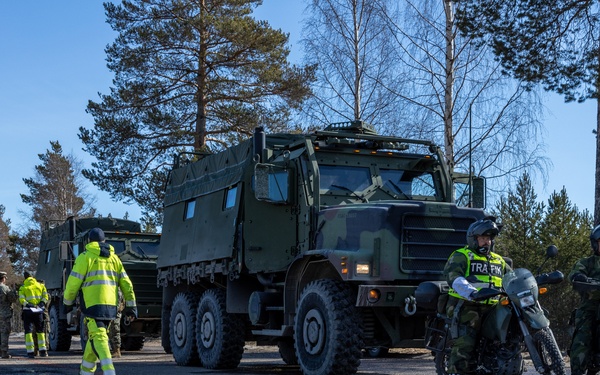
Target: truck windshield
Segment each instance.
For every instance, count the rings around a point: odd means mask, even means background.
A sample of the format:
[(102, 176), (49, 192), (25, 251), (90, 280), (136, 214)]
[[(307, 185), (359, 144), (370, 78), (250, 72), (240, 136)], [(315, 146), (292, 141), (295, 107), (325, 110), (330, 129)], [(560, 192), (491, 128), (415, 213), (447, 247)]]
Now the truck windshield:
[(119, 254), (125, 251), (125, 243), (124, 241), (108, 240), (107, 238), (106, 242), (114, 247), (115, 254)]
[(380, 169), (380, 172), (383, 186), (400, 195), (410, 197), (415, 195), (420, 196), (423, 198), (436, 196), (436, 192), (433, 180), (432, 175), (428, 173), (421, 174), (410, 171), (384, 169)]
[(157, 242), (150, 242), (132, 241), (131, 246), (132, 244), (132, 250), (137, 253), (141, 255), (146, 257), (151, 256), (157, 256), (158, 254), (158, 249), (159, 243)]
[(321, 165), (319, 169), (320, 171), (320, 189), (325, 191), (338, 190), (349, 190), (357, 192), (364, 190), (372, 184), (370, 171), (368, 167), (329, 166), (327, 165)]

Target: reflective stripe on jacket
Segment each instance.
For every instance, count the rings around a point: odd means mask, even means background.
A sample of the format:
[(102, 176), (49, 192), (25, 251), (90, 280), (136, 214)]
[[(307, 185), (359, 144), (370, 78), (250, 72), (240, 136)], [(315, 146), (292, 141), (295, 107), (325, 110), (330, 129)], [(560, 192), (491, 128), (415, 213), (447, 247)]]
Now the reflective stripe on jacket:
[[(472, 275), (476, 277), (479, 282), (469, 282), (478, 290), (484, 287), (489, 287), (500, 288), (502, 284), (502, 277), (505, 272), (506, 262), (501, 256), (495, 253), (491, 252), (489, 258), (484, 255), (480, 255), (466, 247), (454, 251), (465, 255), (467, 262), (467, 266), (464, 277), (467, 278)], [(448, 294), (459, 299), (466, 299), (461, 296), (451, 287)], [(483, 303), (494, 304), (498, 302), (498, 298), (496, 297), (480, 302)]]
[(122, 290), (126, 307), (136, 307), (135, 295), (133, 290), (133, 286), (119, 258), (115, 255), (113, 246), (105, 243), (91, 242), (86, 245), (86, 251), (79, 255), (76, 260), (67, 282), (64, 294), (64, 302), (67, 306), (73, 304), (80, 289), (83, 293), (82, 310), (85, 316), (97, 319), (113, 320), (117, 313), (117, 306), (119, 302), (118, 289)]
[(40, 283), (34, 278), (30, 276), (24, 280), (24, 284), (19, 288), (19, 300), (20, 304), (24, 307), (28, 304), (36, 305), (41, 302), (48, 303), (48, 294), (45, 285)]

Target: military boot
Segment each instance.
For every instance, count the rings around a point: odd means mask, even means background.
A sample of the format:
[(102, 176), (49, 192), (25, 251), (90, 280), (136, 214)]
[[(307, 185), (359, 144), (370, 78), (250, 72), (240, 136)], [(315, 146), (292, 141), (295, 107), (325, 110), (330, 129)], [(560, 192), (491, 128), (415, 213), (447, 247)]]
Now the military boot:
[(111, 352), (111, 357), (114, 358), (120, 358), (121, 356), (120, 348), (115, 350)]
[(9, 351), (1, 351), (0, 353), (0, 357), (4, 359), (9, 359), (13, 357), (7, 352)]
[(39, 352), (39, 356), (42, 357), (48, 357), (48, 355), (47, 350), (40, 350)]

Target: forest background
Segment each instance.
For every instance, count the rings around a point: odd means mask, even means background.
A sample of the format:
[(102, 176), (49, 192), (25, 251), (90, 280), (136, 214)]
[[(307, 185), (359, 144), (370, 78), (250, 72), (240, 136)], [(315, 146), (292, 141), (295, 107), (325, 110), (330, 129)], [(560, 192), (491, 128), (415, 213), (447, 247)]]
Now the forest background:
[[(98, 92), (106, 96), (114, 85), (114, 72), (107, 68), (104, 48), (115, 41), (118, 34), (107, 23), (101, 2), (62, 1), (60, 5), (35, 2), (3, 3), (0, 7), (0, 28), (5, 55), (11, 57), (0, 62), (0, 73), (6, 89), (0, 92), (0, 122), (3, 132), (1, 152), (5, 179), (0, 194), (0, 268), (7, 270), (16, 282), (24, 269), (35, 268), (40, 231), (48, 217), (63, 219), (65, 215), (110, 215), (143, 221), (149, 230), (157, 227), (156, 217), (130, 197), (117, 197), (100, 190), (82, 176), (81, 172), (97, 160), (83, 149), (79, 127), (93, 129), (95, 117), (86, 111), (88, 100), (100, 102)], [(507, 99), (518, 94), (522, 99), (507, 123), (527, 123), (528, 129), (509, 128), (521, 132), (521, 140), (527, 144), (501, 143), (513, 147), (511, 158), (496, 158), (496, 164), (481, 159), (475, 171), (489, 178), (488, 211), (497, 215), (505, 227), (496, 247), (503, 254), (512, 257), (517, 265), (533, 269), (540, 264), (546, 245), (555, 244), (560, 250), (559, 258), (546, 266), (568, 272), (575, 260), (589, 253), (589, 232), (593, 223), (587, 208), (593, 205), (594, 163), (594, 103), (564, 104), (559, 96), (542, 92), (539, 88), (524, 91), (518, 83), (496, 74), (493, 57), (489, 52), (473, 49), (482, 55), (481, 60), (461, 60), (481, 69), (476, 77), (463, 76), (461, 82), (475, 90), (483, 77), (495, 77), (499, 86), (487, 100), (497, 96), (500, 100), (489, 107), (509, 108)], [(347, 90), (355, 81), (331, 71), (317, 69), (311, 87), (316, 95), (304, 99), (289, 124), (320, 126), (328, 122), (352, 120), (356, 115), (377, 125), (384, 124), (378, 130), (399, 135), (432, 138), (445, 145), (441, 124), (448, 120), (443, 106), (443, 85), (427, 89), (415, 85), (416, 77), (424, 81), (443, 78), (443, 72), (421, 70), (424, 61), (444, 67), (436, 48), (444, 52), (447, 40), (433, 38), (445, 22), (442, 1), (423, 1), (424, 8), (406, 0), (383, 17), (374, 6), (369, 10), (389, 34), (364, 33), (374, 41), (371, 58), (384, 56), (382, 51), (396, 51), (386, 60), (374, 60), (373, 65), (390, 69), (378, 77), (375, 71), (365, 69), (365, 76), (378, 80), (363, 81), (363, 98), (356, 97), (361, 90)], [(322, 41), (327, 34), (335, 46), (333, 29), (319, 28), (327, 23), (314, 5), (345, 7), (353, 1), (314, 2), (266, 0), (254, 10), (253, 17), (267, 20), (270, 26), (289, 34), (287, 60), (298, 66), (323, 66), (330, 52)], [(494, 117), (493, 108), (481, 108), (477, 115), (467, 111), (475, 102), (467, 98), (454, 101), (456, 152), (450, 157), (458, 159), (453, 165), (464, 171), (466, 163), (466, 125), (473, 120), (483, 140), (488, 118)], [(51, 215), (38, 197), (56, 173), (49, 165), (58, 166), (59, 175), (72, 177), (65, 186), (72, 183), (72, 200), (66, 212)], [(560, 329), (558, 339), (563, 345), (568, 339), (566, 320), (577, 297), (565, 282), (554, 289), (552, 297), (566, 302), (551, 308)], [(430, 34), (419, 34), (421, 24), (434, 24)], [(489, 146), (480, 148), (480, 155), (494, 154), (496, 150)], [(493, 142), (507, 140), (499, 130)], [(456, 42), (467, 50), (469, 42), (463, 39)], [(431, 49), (419, 56), (418, 51), (427, 44)], [(378, 114), (374, 108), (394, 108)], [(382, 35), (395, 45), (383, 44)], [(394, 128), (393, 124), (405, 124), (403, 129)], [(340, 36), (337, 42), (349, 41)], [(386, 1), (372, 3), (386, 5)]]

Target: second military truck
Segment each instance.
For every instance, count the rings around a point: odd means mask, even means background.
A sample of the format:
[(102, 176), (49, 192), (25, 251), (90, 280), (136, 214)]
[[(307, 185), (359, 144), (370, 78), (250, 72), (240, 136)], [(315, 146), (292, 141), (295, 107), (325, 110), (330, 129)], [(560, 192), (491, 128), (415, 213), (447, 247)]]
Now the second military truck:
[(44, 280), (49, 296), (48, 310), (50, 326), (49, 339), (50, 351), (69, 351), (72, 335), (81, 335), (83, 344), (87, 335), (78, 308), (65, 316), (62, 306), (64, 289), (77, 255), (85, 250), (85, 246), (88, 242), (88, 233), (92, 228), (99, 227), (104, 231), (107, 243), (113, 246), (134, 286), (139, 318), (131, 322), (122, 317), (121, 328), (121, 350), (139, 350), (143, 348), (145, 336), (157, 335), (160, 331), (162, 290), (156, 286), (156, 259), (161, 235), (153, 233), (142, 233), (140, 224), (131, 220), (107, 218), (70, 218), (63, 222), (49, 222), (42, 234), (36, 278)]
[(265, 345), (277, 345), (282, 359), (289, 364), (298, 364), (304, 374), (324, 375), (356, 373), (364, 348), (423, 347), (426, 313), (416, 305), (415, 291), (422, 281), (441, 280), (444, 264), (452, 251), (464, 246), (466, 230), (472, 222), (485, 216), (481, 209), (460, 207), (455, 203), (452, 177), (446, 168), (440, 149), (431, 142), (381, 136), (361, 122), (335, 124), (312, 134), (266, 134), (259, 127), (252, 138), (217, 154), (179, 157), (166, 188), (162, 236), (158, 260), (158, 282), (163, 288), (163, 345), (179, 365), (200, 364), (207, 368), (236, 368), (240, 362), (246, 340)]

